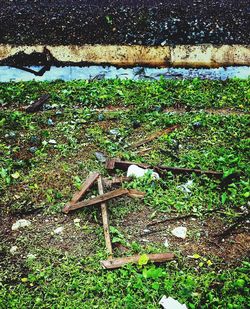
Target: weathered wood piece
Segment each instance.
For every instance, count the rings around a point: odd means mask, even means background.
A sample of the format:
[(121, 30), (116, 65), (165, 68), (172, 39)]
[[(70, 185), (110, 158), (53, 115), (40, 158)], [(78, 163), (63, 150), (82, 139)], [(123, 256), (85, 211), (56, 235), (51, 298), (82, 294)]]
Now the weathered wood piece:
[(26, 108), (26, 112), (29, 113), (33, 113), (38, 111), (41, 110), (44, 104), (50, 97), (50, 95), (49, 94), (45, 94), (43, 95), (36, 101)]
[[(101, 265), (106, 269), (114, 269), (119, 268), (129, 263), (138, 263), (140, 258), (140, 255), (134, 255), (134, 256), (118, 258), (113, 259), (109, 260), (104, 260), (100, 261)], [(149, 261), (156, 263), (160, 263), (168, 261), (173, 260), (175, 256), (174, 255), (173, 253), (160, 253), (156, 254), (148, 254)]]
[(138, 198), (140, 195), (140, 197), (145, 196), (139, 191), (135, 192), (135, 190), (131, 190), (125, 189), (120, 188), (97, 196), (88, 200), (86, 200), (70, 205), (71, 206), (63, 210), (63, 212), (67, 213), (70, 211), (85, 207), (94, 205), (99, 204), (112, 199), (118, 197), (125, 195), (130, 195), (131, 197), (135, 197), (136, 194)]
[(103, 179), (104, 185), (107, 187), (112, 187), (113, 185), (120, 184), (124, 182), (126, 182), (132, 179), (130, 178), (132, 177), (128, 177), (123, 176), (119, 177), (113, 177), (112, 179), (106, 178)]
[(136, 148), (146, 144), (159, 137), (165, 134), (167, 134), (173, 131), (179, 127), (179, 125), (175, 125), (173, 126), (168, 128), (154, 133), (149, 136), (145, 139), (140, 141), (133, 144), (132, 143), (132, 148)]
[(190, 174), (194, 173), (198, 175), (206, 175), (210, 177), (221, 178), (223, 177), (223, 172), (214, 171), (210, 170), (205, 171), (197, 169), (181, 168), (177, 167), (163, 166), (156, 166), (156, 167), (148, 165), (148, 164), (132, 162), (128, 161), (122, 161), (118, 159), (108, 159), (106, 163), (106, 167), (108, 170), (119, 169), (126, 171), (130, 165), (136, 165), (143, 168), (147, 169), (148, 168), (152, 169), (160, 175), (163, 176), (167, 172), (171, 172), (176, 175), (181, 174)]
[[(107, 206), (105, 202), (104, 202), (102, 203), (101, 204), (101, 208), (103, 225), (106, 247), (109, 253), (109, 258), (112, 258), (113, 253), (112, 250), (112, 245), (110, 235), (109, 224), (108, 215), (108, 211)], [(98, 180), (98, 190), (100, 195), (104, 194), (102, 181), (102, 177), (99, 177)]]
[(99, 173), (95, 172), (93, 173), (91, 173), (82, 185), (79, 191), (76, 192), (73, 196), (71, 201), (64, 206), (63, 212), (68, 213), (68, 212), (71, 207), (71, 206), (80, 201), (80, 200), (90, 187), (92, 186), (99, 176)]

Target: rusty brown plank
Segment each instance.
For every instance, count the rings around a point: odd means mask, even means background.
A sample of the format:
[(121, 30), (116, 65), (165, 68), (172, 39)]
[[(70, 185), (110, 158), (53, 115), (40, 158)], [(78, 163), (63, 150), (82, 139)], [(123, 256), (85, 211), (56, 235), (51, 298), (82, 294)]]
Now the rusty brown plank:
[[(119, 268), (129, 263), (138, 263), (141, 256), (139, 255), (134, 255), (134, 256), (118, 258), (113, 259), (109, 260), (104, 260), (100, 261), (101, 265), (106, 269), (114, 269)], [(156, 263), (160, 263), (168, 261), (173, 260), (175, 256), (173, 253), (160, 253), (156, 254), (147, 254), (149, 261)]]
[(69, 208), (65, 209), (64, 210), (65, 213), (68, 213), (70, 211), (85, 207), (94, 205), (102, 203), (111, 199), (125, 195), (129, 193), (129, 190), (127, 189), (117, 189), (112, 191), (111, 191), (95, 197), (88, 200), (83, 201), (73, 204), (71, 204)]
[(132, 148), (137, 148), (143, 145), (147, 144), (157, 138), (158, 138), (163, 135), (166, 134), (170, 133), (181, 126), (177, 125), (175, 125), (173, 126), (163, 130), (158, 131), (152, 134), (145, 139), (140, 141), (133, 144), (132, 143)]
[(82, 185), (79, 191), (76, 192), (73, 196), (70, 202), (66, 204), (63, 210), (63, 212), (67, 213), (71, 206), (76, 203), (80, 201), (80, 200), (90, 187), (92, 186), (99, 176), (99, 174), (98, 172), (95, 172), (91, 173)]
[[(151, 166), (147, 164), (128, 161), (122, 161), (118, 159), (108, 159), (106, 164), (106, 168), (109, 170), (116, 169), (120, 169), (124, 171), (128, 171), (127, 170), (130, 165), (136, 165), (143, 168), (148, 168), (152, 169), (163, 177), (164, 177), (165, 173), (167, 172), (171, 172), (175, 175), (184, 174), (190, 174), (194, 173), (198, 175), (204, 175), (204, 174), (210, 177), (214, 177), (219, 179), (223, 177), (223, 172), (210, 170), (202, 171), (204, 170), (185, 168), (176, 167), (164, 166)], [(112, 164), (110, 162), (111, 160)]]
[[(104, 202), (102, 203), (101, 204), (101, 208), (103, 225), (106, 247), (109, 253), (109, 258), (112, 258), (113, 253), (112, 250), (112, 245), (110, 235), (109, 224), (108, 215), (108, 211), (107, 206), (105, 202)], [(98, 180), (98, 190), (100, 195), (104, 194), (102, 181), (102, 177), (99, 177)]]

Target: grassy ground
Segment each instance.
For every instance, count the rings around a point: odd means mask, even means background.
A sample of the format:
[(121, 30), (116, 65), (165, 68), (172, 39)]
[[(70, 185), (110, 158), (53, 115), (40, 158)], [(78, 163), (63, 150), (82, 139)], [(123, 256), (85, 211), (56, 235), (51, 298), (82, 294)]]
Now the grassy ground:
[[(249, 301), (249, 237), (247, 221), (240, 225), (231, 233), (222, 239), (215, 236), (234, 223), (240, 216), (247, 215), (249, 204), (249, 116), (250, 80), (206, 81), (195, 80), (189, 81), (163, 81), (154, 82), (112, 81), (85, 81), (42, 83), (36, 82), (0, 84), (0, 237), (0, 308), (159, 308), (158, 302), (163, 295), (170, 296), (192, 308), (246, 308)], [(236, 172), (241, 175), (225, 187), (219, 180), (193, 175), (176, 177), (171, 174), (157, 181), (148, 176), (123, 184), (124, 187), (137, 188), (146, 192), (145, 199), (119, 198), (109, 203), (111, 231), (116, 256), (170, 251), (176, 254), (176, 260), (162, 265), (130, 265), (114, 272), (101, 269), (99, 261), (107, 257), (104, 240), (99, 206), (77, 211), (68, 215), (62, 214), (61, 209), (91, 171), (98, 171), (108, 176), (103, 164), (95, 158), (95, 151), (101, 151), (107, 156), (146, 163), (224, 171), (224, 176)], [(180, 125), (178, 129), (139, 148), (132, 148), (133, 143), (157, 131), (176, 124)], [(50, 93), (51, 98), (43, 111), (28, 115), (23, 109), (44, 93)], [(149, 234), (145, 230), (148, 224), (169, 216), (185, 215), (195, 213), (196, 217), (160, 224), (151, 229)], [(186, 226), (188, 231), (186, 240), (181, 240), (171, 235), (171, 230), (178, 226)], [(30, 227), (12, 231), (10, 226), (20, 218), (31, 220)], [(189, 180), (194, 181), (188, 194), (179, 187)], [(59, 227), (64, 227), (62, 234), (55, 234), (54, 230)], [(95, 186), (88, 196), (98, 194)], [(9, 252), (13, 245), (17, 247), (14, 253)], [(163, 245), (167, 238), (169, 247)]]

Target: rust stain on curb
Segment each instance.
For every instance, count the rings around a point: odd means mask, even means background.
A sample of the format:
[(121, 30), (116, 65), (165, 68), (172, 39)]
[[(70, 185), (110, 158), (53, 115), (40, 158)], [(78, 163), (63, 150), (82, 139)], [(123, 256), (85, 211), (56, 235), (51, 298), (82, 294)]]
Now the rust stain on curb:
[(17, 46), (5, 44), (0, 44), (0, 65), (12, 64), (13, 62), (18, 65), (22, 65), (20, 58), (25, 57), (31, 65), (35, 65), (34, 55), (40, 55), (44, 57), (43, 64), (47, 61), (52, 65), (71, 65), (96, 64), (100, 65), (105, 64), (114, 65), (120, 67), (126, 67), (140, 65), (140, 66), (161, 67), (189, 67), (191, 68), (206, 67), (212, 68), (224, 66), (238, 66), (250, 64), (250, 45), (221, 45), (219, 46), (210, 44), (192, 45), (160, 46), (124, 45), (72, 45), (62, 46), (38, 45), (30, 46), (26, 45), (22, 46)]

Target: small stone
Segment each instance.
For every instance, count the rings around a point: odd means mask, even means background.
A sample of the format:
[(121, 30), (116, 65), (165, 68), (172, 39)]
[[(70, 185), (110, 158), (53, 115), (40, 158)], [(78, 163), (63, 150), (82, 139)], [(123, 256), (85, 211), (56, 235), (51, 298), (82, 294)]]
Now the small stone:
[(50, 139), (48, 142), (49, 144), (56, 145), (57, 143), (54, 139)]
[(14, 231), (20, 229), (18, 228), (23, 228), (31, 225), (31, 222), (29, 220), (21, 219), (17, 221), (12, 225), (12, 230)]
[(75, 224), (80, 223), (81, 219), (77, 218), (73, 220), (75, 221), (74, 222)]
[(61, 234), (63, 232), (64, 228), (65, 227), (59, 227), (54, 230), (54, 234)]
[(13, 255), (15, 255), (18, 249), (18, 247), (16, 246), (12, 246), (10, 250), (10, 253)]
[(112, 129), (108, 132), (112, 135), (116, 135), (115, 136), (119, 135), (119, 130), (117, 129)]
[(102, 163), (105, 163), (106, 162), (106, 158), (104, 154), (101, 152), (95, 152), (95, 155), (98, 161)]
[(37, 147), (33, 146), (29, 148), (29, 150), (31, 153), (35, 153), (38, 149)]
[(186, 238), (187, 230), (187, 228), (185, 227), (179, 226), (181, 227), (174, 228), (171, 233), (175, 236), (179, 238), (184, 239)]
[(105, 118), (103, 114), (99, 114), (98, 116), (98, 120), (101, 121), (103, 121)]

